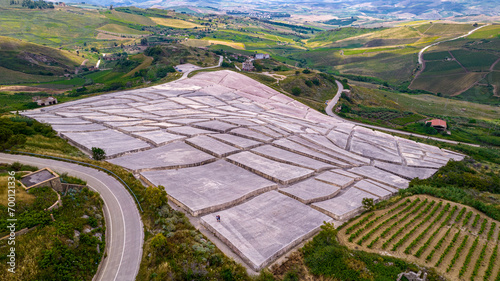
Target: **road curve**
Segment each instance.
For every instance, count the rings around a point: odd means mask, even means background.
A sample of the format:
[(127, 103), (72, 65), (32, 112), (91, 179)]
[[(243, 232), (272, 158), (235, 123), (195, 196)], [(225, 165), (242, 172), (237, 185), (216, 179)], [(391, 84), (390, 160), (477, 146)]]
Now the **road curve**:
[(423, 55), (424, 51), (431, 47), (439, 44), (445, 42), (447, 42), (455, 40), (466, 37), (470, 35), (479, 29), (489, 25), (491, 24), (487, 24), (482, 26), (481, 26), (474, 29), (470, 31), (466, 34), (450, 39), (437, 42), (431, 44), (425, 47), (419, 51), (418, 56), (418, 62), (419, 64), (423, 64)]
[(378, 126), (370, 125), (352, 121), (344, 119), (334, 114), (332, 110), (340, 98), (341, 94), (344, 89), (342, 84), (336, 80), (338, 86), (338, 90), (336, 94), (332, 100), (328, 103), (325, 109), (326, 113), (330, 116), (343, 121), (351, 123), (356, 125), (387, 132), (400, 134), (409, 136), (413, 136), (421, 138), (428, 139), (453, 144), (465, 144), (470, 146), (479, 147), (479, 145), (460, 142), (438, 138), (413, 133), (404, 131), (386, 128)]
[(40, 167), (48, 167), (59, 173), (65, 173), (85, 180), (89, 186), (100, 194), (104, 202), (104, 214), (106, 218), (106, 243), (107, 255), (102, 262), (96, 275), (93, 280), (98, 281), (123, 281), (134, 280), (138, 273), (141, 260), (144, 237), (143, 227), (139, 212), (133, 198), (119, 181), (105, 173), (92, 168), (70, 163), (47, 159), (21, 155), (16, 155), (0, 153), (0, 162), (5, 163), (19, 162)]

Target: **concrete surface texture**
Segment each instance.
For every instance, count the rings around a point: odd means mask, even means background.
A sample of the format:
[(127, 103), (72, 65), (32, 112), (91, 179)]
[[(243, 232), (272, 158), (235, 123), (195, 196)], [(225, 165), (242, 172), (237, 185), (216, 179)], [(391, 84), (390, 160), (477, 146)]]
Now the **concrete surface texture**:
[[(254, 269), (259, 270), (317, 230), (322, 223), (330, 219), (347, 220), (361, 210), (363, 198), (384, 199), (407, 185), (413, 177), (427, 178), (451, 159), (460, 160), (463, 155), (364, 128), (352, 123), (322, 114), (268, 87), (240, 74), (227, 70), (197, 74), (193, 77), (147, 88), (107, 94), (21, 113), (52, 125), (61, 136), (88, 153), (93, 146), (106, 150), (109, 162), (125, 167), (151, 184), (164, 186), (172, 201), (194, 216), (203, 216), (204, 226), (224, 241)], [(222, 216), (222, 223), (214, 223), (216, 213)]]

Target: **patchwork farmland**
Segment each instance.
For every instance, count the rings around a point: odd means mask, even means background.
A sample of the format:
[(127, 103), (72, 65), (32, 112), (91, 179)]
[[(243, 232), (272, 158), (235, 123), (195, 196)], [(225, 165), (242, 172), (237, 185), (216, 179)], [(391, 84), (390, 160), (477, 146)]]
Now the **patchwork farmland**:
[(341, 242), (352, 248), (361, 248), (365, 251), (400, 257), (428, 267), (435, 267), (438, 272), (451, 280), (500, 280), (500, 264), (497, 259), (498, 255), (498, 247), (500, 236), (499, 223), (470, 207), (429, 196), (413, 196), (408, 198), (404, 198), (386, 209), (368, 212), (344, 226), (339, 232), (339, 238)]

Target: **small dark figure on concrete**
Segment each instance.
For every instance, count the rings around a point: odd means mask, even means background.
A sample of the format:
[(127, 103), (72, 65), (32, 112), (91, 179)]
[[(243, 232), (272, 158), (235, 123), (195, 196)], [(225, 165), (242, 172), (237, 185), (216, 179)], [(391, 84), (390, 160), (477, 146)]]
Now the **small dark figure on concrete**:
[(217, 222), (220, 222), (220, 216), (218, 215), (216, 215)]

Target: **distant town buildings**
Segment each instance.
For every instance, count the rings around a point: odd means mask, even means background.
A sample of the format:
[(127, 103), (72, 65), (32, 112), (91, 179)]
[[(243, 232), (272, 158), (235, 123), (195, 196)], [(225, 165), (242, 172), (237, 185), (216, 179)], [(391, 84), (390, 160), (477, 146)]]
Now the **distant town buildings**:
[(36, 103), (40, 106), (43, 106), (57, 104), (58, 102), (56, 98), (52, 97), (42, 97), (37, 96), (33, 97), (33, 102), (38, 102)]
[(255, 59), (270, 59), (270, 55), (268, 54), (259, 53), (255, 55)]
[(291, 17), (292, 16), (288, 13), (282, 12), (271, 12), (251, 11), (247, 11), (231, 10), (227, 10), (225, 11), (227, 15), (238, 16), (246, 16), (256, 18), (264, 19), (281, 18)]
[(252, 71), (254, 70), (253, 61), (249, 60), (248, 60), (242, 63), (242, 70), (245, 71)]
[(446, 121), (439, 119), (433, 119), (425, 122), (427, 123), (425, 124), (431, 124), (429, 125), (439, 131), (443, 131), (447, 129), (447, 125)]

